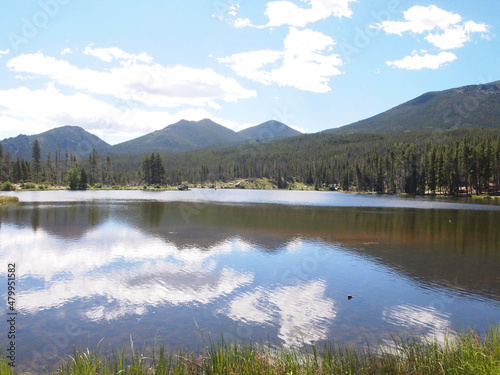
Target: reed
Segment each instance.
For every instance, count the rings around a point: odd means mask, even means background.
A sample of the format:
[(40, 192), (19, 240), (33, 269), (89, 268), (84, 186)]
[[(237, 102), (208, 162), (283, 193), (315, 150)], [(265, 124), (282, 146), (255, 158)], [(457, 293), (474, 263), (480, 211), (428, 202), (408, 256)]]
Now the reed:
[[(500, 326), (490, 326), (489, 331), (482, 337), (470, 328), (458, 335), (448, 337), (444, 343), (425, 339), (394, 337), (391, 347), (380, 344), (375, 348), (368, 348), (357, 350), (335, 345), (331, 343), (324, 345), (321, 349), (315, 346), (298, 348), (274, 347), (243, 340), (232, 342), (222, 336), (217, 339), (209, 338), (201, 353), (177, 351), (166, 351), (162, 344), (158, 352), (153, 348), (147, 356), (144, 349), (135, 349), (132, 339), (130, 348), (118, 350), (110, 354), (87, 350), (75, 351), (55, 373), (60, 375), (91, 374), (107, 375), (116, 374), (130, 375), (173, 374), (177, 375), (186, 374), (237, 374), (241, 375), (252, 374), (417, 374), (500, 374)], [(3, 356), (0, 362), (0, 374), (12, 374)]]

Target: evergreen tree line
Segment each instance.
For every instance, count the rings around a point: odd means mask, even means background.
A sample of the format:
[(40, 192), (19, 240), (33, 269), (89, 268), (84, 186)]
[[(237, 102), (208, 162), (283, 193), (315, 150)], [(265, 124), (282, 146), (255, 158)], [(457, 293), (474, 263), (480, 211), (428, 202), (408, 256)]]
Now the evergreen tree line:
[(27, 162), (21, 158), (13, 159), (9, 152), (3, 152), (0, 143), (0, 182), (24, 183), (28, 182), (67, 186), (73, 189), (83, 189), (88, 186), (113, 185), (159, 185), (204, 184), (254, 178), (267, 178), (275, 182), (279, 188), (286, 188), (293, 182), (307, 183), (318, 189), (341, 189), (345, 191), (367, 191), (381, 193), (398, 193), (421, 194), (435, 193), (452, 194), (498, 194), (500, 190), (500, 130), (484, 130), (479, 129), (436, 132), (387, 133), (381, 134), (320, 134), (308, 135), (267, 143), (255, 143), (231, 148), (202, 150), (176, 154), (165, 154), (153, 153), (144, 157), (117, 155), (101, 157), (95, 149), (89, 157), (78, 160), (71, 152), (48, 154), (43, 161), (39, 141), (34, 141), (32, 160)]
[(359, 134), (337, 135), (319, 134), (309, 135), (263, 144), (256, 144), (224, 149), (202, 150), (186, 153), (165, 155), (165, 173), (161, 183), (175, 186), (183, 183), (202, 184), (252, 178), (268, 178), (274, 181), (279, 188), (287, 188), (291, 182), (300, 182), (313, 185), (318, 189), (339, 188), (346, 191), (363, 191), (367, 192), (423, 194), (429, 193), (458, 194), (497, 194), (500, 190), (500, 130), (458, 130), (443, 132), (417, 132), (406, 134), (387, 133), (383, 134)]
[(57, 150), (53, 156), (49, 151), (44, 159), (42, 159), (42, 151), (38, 140), (35, 140), (32, 149), (32, 157), (31, 161), (27, 161), (20, 157), (13, 159), (9, 151), (4, 152), (0, 143), (0, 183), (9, 183), (22, 184), (27, 187), (33, 187), (32, 184), (60, 186), (68, 186), (72, 189), (86, 189), (88, 185), (94, 186), (101, 184), (110, 185), (114, 184), (116, 180), (123, 180), (121, 174), (115, 174), (110, 156), (106, 157), (104, 163), (95, 149), (87, 160), (79, 161), (73, 153), (66, 151), (63, 156)]

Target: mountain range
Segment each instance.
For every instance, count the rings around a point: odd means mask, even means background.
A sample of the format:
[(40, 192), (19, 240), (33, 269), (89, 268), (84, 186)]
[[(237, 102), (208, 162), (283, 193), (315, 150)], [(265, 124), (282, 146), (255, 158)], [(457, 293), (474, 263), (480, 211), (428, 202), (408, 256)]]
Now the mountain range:
[(112, 146), (102, 140), (98, 137), (77, 126), (65, 126), (53, 129), (43, 133), (29, 136), (21, 135), (1, 141), (4, 152), (9, 151), (14, 158), (21, 157), (27, 160), (31, 159), (33, 142), (38, 138), (44, 159), (49, 151), (53, 156), (57, 150), (62, 153), (67, 151), (79, 157), (89, 156), (93, 149), (102, 154), (118, 154), (137, 155), (155, 152), (166, 152), (175, 153), (207, 148), (216, 148), (240, 145), (251, 142), (269, 142), (276, 139), (300, 135), (303, 134), (280, 122), (273, 120), (236, 132), (216, 123), (209, 119), (198, 121), (191, 121), (183, 120), (159, 130), (134, 139)]
[(183, 120), (159, 130), (129, 141), (110, 147), (107, 152), (113, 154), (144, 154), (146, 149), (150, 152), (181, 152), (207, 148), (215, 148), (231, 146), (242, 144), (252, 141), (261, 141), (268, 142), (276, 139), (301, 135), (301, 133), (280, 122), (273, 120), (236, 132), (216, 123), (209, 119), (204, 119), (200, 121), (191, 121)]
[[(216, 123), (209, 119), (198, 121), (183, 120), (159, 130), (126, 142), (111, 146), (96, 136), (77, 126), (65, 126), (35, 135), (21, 135), (1, 141), (4, 152), (8, 150), (14, 158), (18, 156), (31, 160), (32, 146), (35, 139), (39, 140), (43, 154), (68, 151), (79, 157), (86, 157), (95, 149), (101, 154), (113, 154), (136, 155), (154, 152), (164, 152), (176, 153), (201, 149), (243, 145), (254, 142), (270, 142), (280, 139), (298, 136), (303, 134), (282, 123), (273, 120), (236, 132)], [(432, 131), (440, 131), (461, 128), (500, 128), (500, 80), (489, 84), (472, 85), (441, 91), (429, 92), (380, 114), (348, 125), (323, 131), (330, 134)]]

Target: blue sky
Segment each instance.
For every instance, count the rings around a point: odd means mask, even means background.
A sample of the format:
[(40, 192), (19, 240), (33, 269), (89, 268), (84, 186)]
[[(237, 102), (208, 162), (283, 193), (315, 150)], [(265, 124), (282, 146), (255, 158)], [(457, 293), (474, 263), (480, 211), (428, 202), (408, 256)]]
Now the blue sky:
[(499, 0), (462, 1), (342, 0), (151, 0), (144, 2), (125, 0), (47, 0), (33, 1), (3, 0), (0, 5), (0, 139), (23, 134), (33, 134), (64, 125), (78, 125), (114, 144), (160, 129), (181, 119), (197, 120), (209, 118), (236, 131), (274, 118), (309, 134), (344, 125), (379, 113), (426, 92), (499, 80), (500, 54), (498, 31), (500, 16)]

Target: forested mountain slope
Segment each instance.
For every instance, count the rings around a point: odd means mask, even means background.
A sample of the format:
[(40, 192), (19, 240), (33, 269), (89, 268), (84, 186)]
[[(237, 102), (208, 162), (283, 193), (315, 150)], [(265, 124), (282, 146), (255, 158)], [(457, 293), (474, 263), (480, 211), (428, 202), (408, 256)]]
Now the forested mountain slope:
[(111, 146), (98, 137), (77, 126), (63, 126), (39, 134), (27, 136), (28, 135), (21, 135), (1, 141), (3, 148), (3, 152), (9, 152), (13, 158), (21, 157), (26, 160), (30, 160), (32, 156), (32, 150), (35, 139), (38, 139), (42, 152), (42, 157), (44, 160), (50, 151), (53, 159), (57, 151), (62, 155), (68, 152), (80, 157), (88, 157), (94, 148), (99, 152), (104, 152)]
[(378, 115), (349, 125), (327, 130), (325, 132), (337, 134), (367, 132), (396, 132), (430, 130), (448, 130), (462, 128), (500, 128), (500, 80), (489, 84), (473, 85), (436, 92), (429, 92)]

